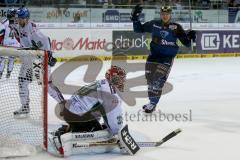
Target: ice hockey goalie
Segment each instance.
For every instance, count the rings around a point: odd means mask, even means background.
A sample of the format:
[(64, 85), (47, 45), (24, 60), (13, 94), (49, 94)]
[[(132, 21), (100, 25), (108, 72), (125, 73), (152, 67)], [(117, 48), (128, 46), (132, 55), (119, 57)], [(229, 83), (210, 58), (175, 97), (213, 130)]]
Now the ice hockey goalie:
[[(102, 153), (120, 150), (121, 153), (127, 153), (133, 156), (140, 148), (128, 132), (128, 127), (123, 124), (123, 110), (122, 101), (119, 93), (124, 91), (124, 87), (126, 76), (125, 70), (117, 66), (113, 66), (105, 73), (105, 79), (97, 81), (88, 85), (82, 87), (73, 94), (70, 99), (66, 101), (64, 107), (60, 108), (60, 114), (68, 125), (64, 125), (57, 130), (49, 134), (49, 139), (53, 148), (55, 148), (55, 150), (51, 152), (56, 155), (67, 156), (84, 153)], [(100, 123), (101, 121), (105, 123)]]

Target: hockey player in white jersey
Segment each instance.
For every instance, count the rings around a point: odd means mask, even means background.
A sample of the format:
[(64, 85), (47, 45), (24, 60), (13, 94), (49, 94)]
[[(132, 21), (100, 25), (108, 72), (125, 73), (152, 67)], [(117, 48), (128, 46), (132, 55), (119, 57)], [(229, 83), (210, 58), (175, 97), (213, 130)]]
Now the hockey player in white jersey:
[[(14, 23), (14, 22), (16, 11), (14, 8), (11, 8), (7, 10), (7, 17), (1, 21), (0, 26), (0, 44), (3, 46), (10, 47), (8, 46), (15, 47), (20, 47), (20, 44), (16, 38), (15, 33), (12, 28), (10, 28), (9, 24)], [(9, 78), (14, 66), (14, 57), (10, 56), (9, 55), (8, 60), (7, 71), (6, 78)], [(0, 79), (1, 79), (5, 66), (5, 62), (7, 59), (7, 57), (0, 56)]]
[[(52, 140), (52, 144), (56, 149), (57, 153), (63, 156), (68, 156), (76, 154), (86, 153), (100, 153), (112, 151), (115, 147), (110, 145), (102, 146), (97, 146), (89, 144), (94, 143), (98, 144), (103, 142), (107, 144), (111, 144), (115, 142), (117, 148), (126, 153), (135, 154), (138, 149), (137, 144), (131, 144), (134, 148), (135, 151), (131, 151), (121, 140), (121, 136), (118, 136), (119, 132), (123, 126), (123, 107), (122, 100), (119, 95), (119, 93), (124, 91), (124, 87), (126, 75), (125, 71), (121, 68), (117, 66), (111, 66), (111, 68), (107, 71), (105, 75), (106, 79), (100, 80), (90, 84), (82, 87), (74, 93), (71, 97), (67, 102), (64, 108), (62, 108), (61, 114), (68, 125), (64, 125), (55, 132), (49, 136), (54, 136), (48, 138)], [(98, 121), (102, 118), (104, 123), (102, 124)], [(130, 134), (128, 138), (130, 139)]]
[[(56, 62), (56, 59), (52, 57), (52, 55), (49, 38), (42, 33), (40, 31), (34, 23), (29, 20), (30, 16), (30, 11), (26, 8), (21, 8), (17, 10), (17, 25), (14, 26), (15, 30), (19, 33), (19, 38), (21, 46), (21, 47), (26, 48), (39, 49), (43, 50), (48, 51), (49, 69), (48, 71), (50, 76), (50, 68), (50, 67), (54, 66)], [(30, 111), (29, 102), (30, 104), (29, 94), (29, 90), (28, 86), (31, 82), (33, 77), (33, 59), (30, 57), (25, 57), (21, 59), (22, 63), (21, 70), (20, 68), (19, 83), (20, 88), (19, 92), (20, 96), (20, 100), (22, 105), (18, 110), (14, 112), (14, 116), (17, 118), (22, 118), (27, 117)], [(50, 95), (51, 96), (59, 103), (63, 103), (64, 99), (61, 93), (57, 87), (52, 83), (51, 77), (51, 75), (49, 79), (48, 86), (48, 91)]]

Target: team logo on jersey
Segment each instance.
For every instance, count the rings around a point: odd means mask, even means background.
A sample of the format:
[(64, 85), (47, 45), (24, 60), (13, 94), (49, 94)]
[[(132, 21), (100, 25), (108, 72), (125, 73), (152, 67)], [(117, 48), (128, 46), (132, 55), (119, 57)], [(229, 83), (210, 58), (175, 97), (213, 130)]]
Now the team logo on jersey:
[(169, 32), (162, 30), (164, 31), (160, 31), (161, 38), (165, 39), (169, 34)]

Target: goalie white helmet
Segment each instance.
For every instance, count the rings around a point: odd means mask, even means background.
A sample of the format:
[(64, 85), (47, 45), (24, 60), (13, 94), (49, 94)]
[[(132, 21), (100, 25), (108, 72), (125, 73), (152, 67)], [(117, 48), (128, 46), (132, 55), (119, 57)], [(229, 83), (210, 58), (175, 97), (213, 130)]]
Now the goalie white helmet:
[(119, 91), (123, 92), (124, 90), (124, 86), (126, 79), (126, 74), (125, 70), (117, 66), (111, 66), (111, 68), (106, 72), (105, 77), (108, 81), (110, 84), (119, 89)]

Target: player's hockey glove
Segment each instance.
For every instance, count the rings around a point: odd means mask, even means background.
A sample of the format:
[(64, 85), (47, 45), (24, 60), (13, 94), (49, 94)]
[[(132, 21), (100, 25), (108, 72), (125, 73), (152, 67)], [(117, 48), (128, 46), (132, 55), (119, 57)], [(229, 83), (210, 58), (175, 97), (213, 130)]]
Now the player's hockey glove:
[(42, 47), (42, 43), (39, 41), (37, 44), (35, 41), (31, 40), (32, 45), (31, 49), (34, 50), (38, 50)]
[(54, 67), (57, 61), (57, 59), (53, 57), (52, 52), (50, 51), (48, 51), (48, 62), (49, 66), (53, 67), (53, 65)]
[(7, 19), (9, 20), (9, 24), (14, 24), (15, 22), (15, 17), (17, 10), (13, 8), (10, 8), (7, 12)]
[(139, 5), (141, 4), (139, 4), (135, 6), (132, 10), (130, 19), (132, 19), (130, 20), (134, 22), (135, 21), (139, 21), (139, 17), (142, 12), (143, 8)]
[(195, 43), (196, 37), (196, 32), (197, 31), (191, 30), (189, 31), (188, 31), (187, 35), (189, 39), (194, 41)]

